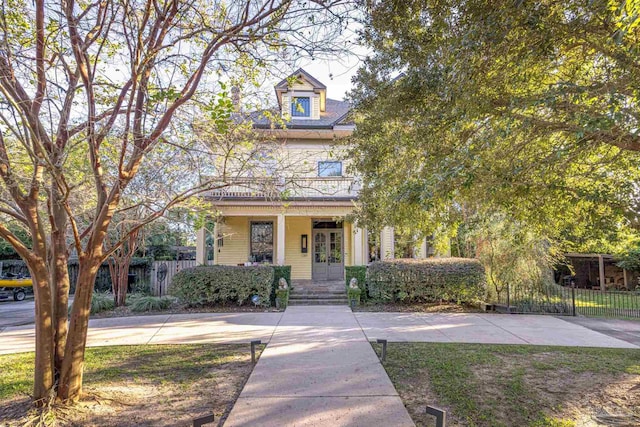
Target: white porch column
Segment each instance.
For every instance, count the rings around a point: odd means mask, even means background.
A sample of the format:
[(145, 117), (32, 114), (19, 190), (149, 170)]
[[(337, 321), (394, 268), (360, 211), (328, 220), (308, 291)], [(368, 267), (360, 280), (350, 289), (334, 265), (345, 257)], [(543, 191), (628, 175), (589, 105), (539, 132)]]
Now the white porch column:
[(206, 264), (206, 230), (204, 227), (197, 230), (196, 239), (196, 264), (199, 265)]
[(598, 255), (599, 267), (600, 291), (604, 291), (606, 289), (605, 284), (605, 272), (604, 259), (602, 255)]
[(387, 260), (395, 258), (395, 252), (394, 231), (393, 227), (384, 227), (381, 233), (380, 241), (381, 251), (381, 256), (382, 260)]
[(277, 237), (276, 244), (276, 260), (278, 265), (285, 265), (285, 218), (284, 214), (279, 214), (277, 217), (277, 227), (276, 233)]
[(419, 259), (423, 259), (427, 258), (427, 248), (428, 250), (427, 243), (427, 239), (423, 238), (420, 243), (419, 250), (418, 248), (417, 258)]
[(366, 264), (363, 257), (363, 229), (354, 226), (353, 247), (354, 261), (353, 265), (357, 266)]

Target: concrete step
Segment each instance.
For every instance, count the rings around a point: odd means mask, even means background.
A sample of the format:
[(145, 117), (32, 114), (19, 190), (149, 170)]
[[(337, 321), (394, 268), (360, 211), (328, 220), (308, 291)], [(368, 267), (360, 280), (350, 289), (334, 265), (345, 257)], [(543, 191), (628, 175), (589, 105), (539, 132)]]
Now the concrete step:
[(326, 294), (317, 294), (315, 295), (290, 295), (289, 299), (343, 299), (347, 298), (347, 295), (343, 294), (342, 295)]
[(348, 305), (348, 302), (346, 298), (340, 299), (289, 299), (288, 305), (295, 305)]
[(319, 296), (317, 295), (323, 296), (327, 295), (328, 296), (345, 296), (347, 292), (341, 291), (343, 292), (339, 292), (335, 291), (337, 292), (292, 292), (291, 291), (290, 296), (304, 296), (302, 297), (311, 296)]

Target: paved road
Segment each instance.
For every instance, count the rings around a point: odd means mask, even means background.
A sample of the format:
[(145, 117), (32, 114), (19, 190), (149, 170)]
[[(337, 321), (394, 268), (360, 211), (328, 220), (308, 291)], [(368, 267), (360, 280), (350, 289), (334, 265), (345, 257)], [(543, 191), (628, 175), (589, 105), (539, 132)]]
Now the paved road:
[[(0, 302), (0, 331), (10, 326), (16, 326), (32, 324), (35, 322), (35, 304), (32, 295), (28, 295), (26, 300), (20, 302), (12, 301), (14, 300)], [(73, 301), (73, 295), (71, 295), (69, 299), (69, 306)]]
[(564, 319), (569, 322), (577, 324), (598, 332), (620, 339), (640, 347), (640, 321), (625, 320), (617, 319), (606, 319), (579, 317), (568, 317)]
[(18, 302), (12, 300), (0, 302), (0, 331), (7, 326), (15, 326), (33, 323), (35, 314), (34, 303), (33, 299), (28, 298), (24, 301)]

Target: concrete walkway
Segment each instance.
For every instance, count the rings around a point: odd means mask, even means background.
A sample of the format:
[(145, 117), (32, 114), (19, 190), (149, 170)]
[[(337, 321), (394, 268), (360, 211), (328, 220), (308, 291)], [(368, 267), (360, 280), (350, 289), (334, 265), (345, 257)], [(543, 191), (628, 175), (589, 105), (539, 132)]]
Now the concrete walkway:
[(226, 427), (255, 426), (366, 426), (415, 426), (351, 310), (345, 306), (288, 307), (278, 325), (268, 346), (263, 352), (240, 396), (225, 423)]
[[(463, 313), (448, 314), (442, 313), (369, 313), (361, 312), (356, 314), (357, 319), (370, 341), (381, 337), (391, 342), (443, 342), (505, 344), (520, 344), (587, 347), (640, 348), (632, 343), (585, 327), (579, 324), (567, 320), (572, 319), (540, 315), (479, 314)], [(591, 326), (603, 320), (591, 319)]]
[[(308, 341), (341, 339), (346, 332), (360, 336), (364, 333), (369, 340), (383, 338), (393, 342), (447, 342), (521, 344), (627, 348), (640, 348), (640, 322), (601, 319), (559, 318), (549, 316), (493, 314), (391, 313), (372, 313), (362, 312), (348, 315), (357, 322), (349, 325), (337, 325), (325, 311), (336, 307), (290, 307), (285, 316), (281, 313), (210, 313), (159, 315), (96, 319), (91, 320), (87, 344), (93, 346), (149, 344), (214, 343), (246, 343), (257, 338), (268, 344), (276, 330), (276, 326), (280, 323), (276, 336), (281, 336), (284, 330), (292, 337), (305, 337)], [(9, 326), (0, 331), (0, 354), (34, 351), (34, 324), (18, 326)], [(347, 307), (337, 307), (342, 313), (351, 313)], [(337, 335), (329, 336), (328, 331), (334, 331)]]
[[(347, 306), (298, 306), (289, 308), (283, 313), (214, 313), (157, 315), (91, 320), (87, 346), (151, 344), (213, 343), (248, 343), (256, 338), (268, 343), (224, 426), (322, 426), (368, 426), (377, 425), (410, 426), (414, 425), (369, 342), (382, 337), (393, 342), (446, 342), (548, 345), (625, 348), (639, 348), (633, 339), (640, 330), (636, 322), (605, 321), (590, 319), (583, 326), (573, 319), (565, 319), (548, 316), (530, 316), (487, 314), (397, 313), (353, 313)], [(0, 354), (34, 351), (34, 325), (7, 327), (0, 332)]]
[[(278, 313), (198, 313), (192, 314), (157, 315), (96, 319), (90, 320), (87, 342), (88, 347), (116, 345), (170, 344), (205, 343), (247, 343), (252, 340), (259, 339), (265, 342), (269, 341), (282, 314)], [(0, 332), (0, 354), (34, 351), (35, 332), (33, 324), (15, 327), (8, 327)]]

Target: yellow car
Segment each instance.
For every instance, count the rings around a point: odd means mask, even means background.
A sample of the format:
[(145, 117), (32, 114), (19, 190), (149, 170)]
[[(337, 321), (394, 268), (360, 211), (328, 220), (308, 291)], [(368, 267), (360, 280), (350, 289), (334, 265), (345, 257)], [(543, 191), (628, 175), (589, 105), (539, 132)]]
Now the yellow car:
[(0, 300), (8, 299), (12, 296), (15, 301), (23, 301), (26, 297), (28, 291), (32, 291), (32, 279), (29, 277), (20, 277), (13, 274), (9, 274), (3, 277), (0, 277)]

